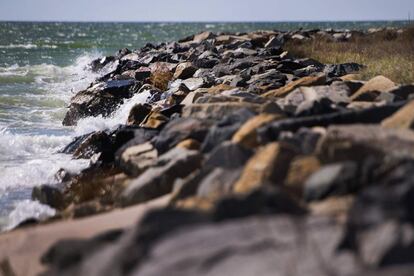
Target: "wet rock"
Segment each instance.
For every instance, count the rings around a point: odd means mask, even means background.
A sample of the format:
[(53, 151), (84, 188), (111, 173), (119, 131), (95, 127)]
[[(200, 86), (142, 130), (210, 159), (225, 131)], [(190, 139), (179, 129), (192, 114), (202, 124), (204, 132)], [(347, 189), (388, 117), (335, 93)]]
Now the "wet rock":
[(68, 112), (67, 112), (63, 121), (63, 125), (69, 126), (71, 125), (75, 125), (79, 119), (90, 116), (96, 116), (100, 115), (107, 116), (113, 112), (116, 108), (124, 99), (129, 98), (134, 94), (130, 89), (136, 82), (132, 80), (114, 80), (96, 84), (87, 89), (76, 94), (71, 100)]
[(73, 152), (73, 156), (76, 158), (86, 158), (84, 159), (90, 158), (97, 153), (101, 153), (105, 154), (109, 158), (113, 151), (113, 145), (111, 140), (107, 133), (102, 131), (98, 131), (100, 132), (95, 132), (88, 135), (84, 137)]
[(342, 163), (330, 164), (323, 167), (309, 177), (304, 186), (304, 197), (306, 201), (320, 200), (333, 195), (345, 195), (356, 191), (358, 182), (357, 178), (358, 172), (356, 163), (352, 162), (344, 162)]
[(62, 209), (65, 205), (63, 195), (60, 189), (57, 188), (52, 186), (46, 185), (40, 185), (42, 186), (37, 186), (33, 188), (32, 193), (32, 199), (56, 209)]
[(257, 151), (257, 152), (247, 163), (239, 180), (234, 184), (234, 192), (244, 194), (258, 188), (262, 185), (271, 184), (275, 185), (282, 184), (285, 177), (291, 161), (296, 154), (294, 149), (277, 143), (270, 143)]
[(157, 160), (154, 166), (148, 169), (136, 179), (132, 181), (129, 185), (123, 192), (119, 200), (120, 204), (124, 206), (141, 203), (161, 196), (169, 193), (172, 191), (174, 180), (178, 178), (184, 178), (193, 171), (201, 166), (202, 155), (196, 151), (191, 151), (180, 148), (175, 148), (170, 151), (160, 156)]
[(391, 116), (382, 121), (381, 125), (384, 127), (389, 128), (390, 128), (413, 129), (414, 125), (414, 101), (411, 101), (405, 105), (399, 110)]
[(311, 86), (324, 85), (326, 81), (326, 76), (324, 75), (320, 75), (322, 76), (318, 76), (312, 77), (314, 76), (306, 77), (302, 78), (295, 81), (291, 82), (285, 86), (278, 89), (269, 91), (262, 95), (265, 97), (281, 97), (285, 96), (291, 92), (295, 89), (302, 86)]
[(169, 119), (168, 117), (164, 115), (160, 112), (155, 111), (151, 111), (145, 118), (140, 125), (141, 127), (153, 129), (159, 129), (167, 123), (168, 123)]
[(151, 106), (146, 104), (138, 104), (134, 106), (130, 110), (127, 121), (127, 125), (137, 125), (137, 126), (141, 124), (151, 111)]
[(383, 76), (378, 76), (373, 78), (366, 83), (354, 94), (351, 97), (352, 100), (369, 100), (373, 98), (374, 99), (382, 92), (387, 92), (387, 91), (395, 88), (396, 86), (394, 82)]
[(91, 62), (89, 66), (93, 72), (97, 72), (104, 68), (106, 65), (110, 63), (115, 61), (115, 57), (111, 56), (107, 56), (99, 59), (96, 59)]

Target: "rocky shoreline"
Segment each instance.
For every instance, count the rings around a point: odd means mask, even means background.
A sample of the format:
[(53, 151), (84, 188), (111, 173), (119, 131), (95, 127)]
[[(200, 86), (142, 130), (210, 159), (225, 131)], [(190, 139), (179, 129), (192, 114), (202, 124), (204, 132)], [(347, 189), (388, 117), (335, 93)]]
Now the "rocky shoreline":
[(98, 72), (108, 65), (114, 66), (115, 70), (103, 76), (72, 98), (63, 124), (69, 126), (88, 116), (110, 116), (122, 103), (133, 100), (137, 103), (131, 108), (127, 121), (115, 129), (94, 132), (77, 138), (62, 151), (76, 158), (91, 159), (90, 167), (75, 176), (62, 169), (55, 175), (60, 181), (59, 186), (44, 185), (33, 189), (32, 198), (59, 210), (51, 221), (83, 217), (143, 203), (169, 195), (169, 202), (165, 208), (149, 212), (135, 227), (104, 233), (90, 239), (58, 242), (43, 255), (42, 262), (49, 268), (45, 275), (163, 275), (166, 271), (176, 275), (372, 275), (409, 275), (414, 263), (414, 183), (412, 179), (414, 164), (414, 107), (413, 103), (414, 85), (400, 85), (381, 75), (363, 82), (358, 74), (365, 66), (357, 63), (324, 64), (309, 58), (298, 59), (282, 49), (286, 41), (296, 40), (302, 43), (315, 39), (326, 39), (334, 43), (344, 43), (353, 37), (374, 35), (385, 32), (390, 35), (400, 35), (405, 30), (380, 29), (367, 31), (303, 30), (292, 32), (261, 32), (226, 34), (202, 33), (174, 42), (155, 45), (149, 44), (138, 50), (121, 49), (116, 55), (96, 60), (91, 64), (91, 70)]

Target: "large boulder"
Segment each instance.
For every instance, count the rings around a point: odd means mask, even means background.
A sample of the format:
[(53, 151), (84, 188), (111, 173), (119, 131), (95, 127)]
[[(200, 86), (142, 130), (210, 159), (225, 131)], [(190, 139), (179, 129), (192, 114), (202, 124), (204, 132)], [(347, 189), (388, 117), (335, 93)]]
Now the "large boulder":
[(162, 196), (171, 192), (173, 187), (174, 180), (178, 178), (183, 178), (201, 166), (202, 156), (199, 152), (187, 150), (182, 148), (175, 148), (170, 151), (160, 156), (152, 167), (148, 169), (137, 178), (131, 182), (127, 188), (122, 193), (120, 197), (119, 202), (122, 206), (126, 206), (141, 203)]
[(68, 112), (67, 112), (63, 121), (63, 125), (75, 125), (79, 119), (90, 116), (99, 116), (97, 115), (109, 116), (124, 99), (132, 97), (133, 93), (131, 90), (136, 83), (135, 80), (128, 80), (112, 80), (98, 83), (85, 90), (78, 92), (71, 100)]

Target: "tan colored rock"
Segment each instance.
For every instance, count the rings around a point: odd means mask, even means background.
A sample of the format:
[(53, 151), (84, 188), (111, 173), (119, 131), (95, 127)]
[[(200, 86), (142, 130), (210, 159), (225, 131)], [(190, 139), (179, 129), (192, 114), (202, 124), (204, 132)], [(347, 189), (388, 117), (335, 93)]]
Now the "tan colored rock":
[(151, 111), (151, 107), (150, 105), (142, 104), (135, 104), (131, 109), (129, 113), (127, 121), (127, 125), (137, 125), (141, 124)]
[(180, 63), (176, 68), (174, 75), (173, 74), (174, 79), (184, 79), (191, 78), (197, 70), (198, 68), (194, 66), (193, 66), (191, 62), (183, 62), (185, 63)]
[(263, 185), (268, 183), (277, 184), (281, 183), (285, 177), (290, 163), (296, 154), (295, 150), (285, 145), (274, 142), (267, 145), (259, 149), (254, 156), (250, 158), (245, 167), (239, 180), (235, 184), (233, 189), (235, 193), (242, 194), (248, 193), (258, 188)]
[(149, 141), (146, 143), (135, 146), (129, 147), (121, 154), (120, 163), (119, 165), (124, 171), (133, 176), (138, 176), (149, 167), (153, 165), (158, 157), (158, 153), (156, 149), (152, 145)]
[(214, 199), (199, 197), (193, 196), (195, 197), (191, 197), (174, 202), (174, 205), (176, 208), (188, 210), (209, 211), (211, 211), (214, 207), (215, 199)]
[(232, 143), (237, 143), (247, 148), (252, 148), (256, 147), (260, 144), (257, 140), (257, 129), (265, 124), (281, 118), (282, 118), (282, 115), (272, 114), (260, 114), (248, 120), (233, 136), (232, 139)]
[(200, 146), (201, 146), (200, 142), (194, 139), (188, 139), (184, 140), (178, 144), (177, 145), (176, 147), (182, 148), (190, 150), (199, 150)]
[(168, 117), (167, 117), (162, 114), (158, 112), (154, 112), (154, 111), (150, 113), (141, 124), (141, 127), (157, 129), (169, 121)]
[(194, 104), (187, 106), (183, 107), (182, 117), (189, 117), (203, 119), (216, 119), (220, 120), (225, 116), (230, 114), (240, 109), (245, 108), (257, 113), (261, 113), (263, 112), (275, 114), (281, 114), (280, 109), (277, 105), (265, 104), (260, 104), (245, 102), (214, 102), (212, 103)]
[(309, 205), (309, 208), (314, 215), (329, 216), (333, 216), (338, 217), (341, 221), (345, 222), (346, 216), (354, 201), (354, 196), (343, 196), (341, 197), (330, 197), (323, 201), (315, 202)]
[(361, 75), (359, 74), (348, 74), (339, 78), (343, 81), (352, 81), (359, 80), (361, 79)]
[(314, 156), (302, 156), (293, 160), (289, 168), (285, 183), (286, 186), (290, 189), (296, 194), (301, 195), (303, 190), (303, 186), (308, 177), (318, 170), (321, 166), (320, 162), (318, 158)]
[(386, 128), (396, 128), (413, 129), (414, 127), (414, 101), (411, 101), (408, 103), (395, 113), (391, 116), (382, 121), (381, 125)]
[(209, 88), (208, 91), (209, 94), (218, 94), (224, 91), (227, 91), (235, 88), (235, 87), (225, 84), (220, 84)]
[(193, 41), (199, 43), (205, 40), (215, 38), (215, 35), (211, 32), (205, 31), (207, 32), (203, 32), (194, 36)]
[(185, 97), (181, 103), (181, 105), (183, 105), (187, 106), (192, 104), (199, 98), (203, 96), (203, 93), (197, 92), (198, 91), (195, 91), (188, 93), (186, 97)]
[(387, 91), (396, 87), (395, 83), (389, 79), (383, 76), (376, 76), (367, 82), (355, 93), (351, 96), (351, 100), (364, 100), (364, 95), (367, 95), (366, 97), (370, 97), (368, 95), (373, 94), (378, 94), (382, 92), (387, 92)]
[(283, 97), (285, 96), (294, 90), (299, 87), (306, 86), (313, 86), (324, 85), (326, 82), (326, 76), (324, 75), (320, 75), (316, 76), (310, 76), (304, 77), (289, 83), (286, 85), (280, 88), (273, 90), (271, 90), (262, 95), (264, 97)]

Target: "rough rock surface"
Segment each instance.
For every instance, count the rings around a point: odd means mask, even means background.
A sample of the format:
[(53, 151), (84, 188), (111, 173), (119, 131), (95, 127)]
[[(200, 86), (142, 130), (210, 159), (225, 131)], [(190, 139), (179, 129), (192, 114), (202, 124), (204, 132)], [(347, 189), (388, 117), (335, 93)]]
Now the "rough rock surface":
[(297, 58), (283, 51), (283, 44), (290, 40), (305, 44), (321, 38), (337, 43), (373, 33), (329, 30), (300, 30), (291, 32), (261, 31), (249, 33), (219, 33), (205, 32), (188, 37), (176, 42), (153, 44), (132, 51), (124, 49), (118, 55), (95, 61), (91, 66), (96, 71), (113, 62), (116, 68), (73, 97), (63, 124), (72, 125), (86, 116), (109, 116), (122, 103), (131, 109), (117, 128), (98, 131), (76, 138), (62, 152), (78, 158), (91, 158), (91, 165), (79, 174), (60, 173), (58, 189), (42, 186), (34, 189), (33, 198), (59, 209), (55, 219), (74, 218), (150, 201), (170, 194), (169, 207), (148, 214), (140, 223), (125, 231), (100, 235), (90, 239), (56, 243), (43, 257), (49, 275), (250, 275), (404, 275), (414, 264), (414, 213), (413, 196), (414, 146), (412, 85), (401, 86), (382, 76), (361, 82), (354, 73), (365, 67), (357, 63), (325, 64), (309, 58)]

